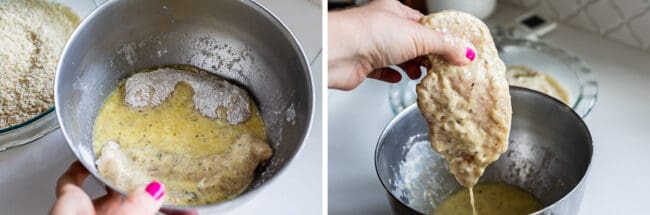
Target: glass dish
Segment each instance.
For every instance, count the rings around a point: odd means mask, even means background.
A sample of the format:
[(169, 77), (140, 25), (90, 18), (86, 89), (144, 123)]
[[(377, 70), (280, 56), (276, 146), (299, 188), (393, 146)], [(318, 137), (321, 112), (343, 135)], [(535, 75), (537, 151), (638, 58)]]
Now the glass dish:
[[(540, 41), (533, 41), (522, 39), (516, 39), (505, 37), (497, 37), (495, 40), (500, 57), (506, 65), (523, 65), (544, 73), (555, 78), (566, 90), (569, 95), (570, 105), (573, 110), (583, 118), (587, 116), (594, 106), (596, 102), (598, 93), (598, 86), (597, 82), (594, 78), (590, 69), (580, 58), (561, 49), (550, 46)], [(390, 87), (389, 92), (389, 102), (394, 114), (400, 113), (403, 109), (416, 102), (417, 96), (415, 90), (415, 86), (419, 81), (406, 80)]]
[[(59, 127), (53, 105), (44, 112), (24, 122), (8, 127), (0, 128), (0, 151), (2, 151), (27, 144), (36, 140), (55, 130)], [(97, 8), (101, 0), (96, 1), (90, 0), (53, 0), (52, 2), (57, 2), (69, 7), (75, 11), (82, 19), (88, 15), (96, 8)], [(0, 4), (4, 3), (6, 0), (0, 0)]]

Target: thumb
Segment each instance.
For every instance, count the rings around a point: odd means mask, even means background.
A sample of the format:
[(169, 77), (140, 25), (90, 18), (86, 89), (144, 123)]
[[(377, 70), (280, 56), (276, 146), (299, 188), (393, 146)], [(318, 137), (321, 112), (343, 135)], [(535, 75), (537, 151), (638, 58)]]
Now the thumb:
[(450, 63), (455, 65), (462, 66), (471, 63), (475, 58), (477, 54), (476, 50), (471, 43), (463, 41), (453, 35), (433, 30), (419, 24), (411, 33), (411, 37), (417, 50), (417, 56), (433, 54), (442, 56)]
[(161, 207), (164, 201), (165, 189), (163, 184), (157, 181), (153, 181), (147, 185), (139, 187), (128, 194), (121, 208), (122, 213), (117, 214), (155, 214)]

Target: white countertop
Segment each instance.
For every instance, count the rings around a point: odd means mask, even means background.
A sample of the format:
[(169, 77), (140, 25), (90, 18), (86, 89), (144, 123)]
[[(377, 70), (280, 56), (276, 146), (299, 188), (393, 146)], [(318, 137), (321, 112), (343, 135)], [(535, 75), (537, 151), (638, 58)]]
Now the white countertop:
[[(581, 57), (591, 67), (600, 86), (598, 100), (593, 110), (585, 120), (593, 136), (594, 153), (583, 199), (579, 214), (647, 214), (647, 205), (650, 200), (650, 155), (650, 87), (650, 54), (616, 43), (593, 34), (560, 24), (556, 30), (542, 39), (553, 46), (564, 48)], [(387, 98), (389, 85), (371, 79), (352, 92), (329, 90), (329, 137), (328, 160), (329, 199), (329, 213), (334, 214), (390, 214), (390, 208), (386, 194), (375, 173), (373, 156), (376, 142), (381, 131), (393, 116)], [(509, 20), (522, 12), (500, 4), (490, 21), (495, 22)]]
[[(311, 131), (300, 153), (278, 177), (252, 200), (233, 210), (231, 214), (255, 214), (272, 212), (272, 214), (317, 214), (321, 212), (322, 194), (321, 190), (322, 176), (321, 168), (322, 160), (322, 121), (321, 88), (322, 84), (321, 29), (321, 6), (307, 0), (278, 1), (266, 0), (257, 0), (280, 18), (297, 37), (304, 49), (312, 66), (317, 99), (315, 115)], [(55, 197), (54, 188), (58, 178), (75, 158), (65, 141), (60, 131), (59, 129), (41, 139), (28, 145), (0, 153), (0, 214), (46, 214), (53, 204)], [(104, 194), (103, 187), (90, 176), (83, 188), (94, 197)]]

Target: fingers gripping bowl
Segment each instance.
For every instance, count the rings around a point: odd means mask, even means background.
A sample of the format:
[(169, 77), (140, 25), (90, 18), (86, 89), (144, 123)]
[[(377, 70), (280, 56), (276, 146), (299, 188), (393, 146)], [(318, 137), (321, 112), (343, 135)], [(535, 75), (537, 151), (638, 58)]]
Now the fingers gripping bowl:
[[(257, 169), (254, 179), (249, 186), (239, 197), (220, 203), (198, 206), (216, 211), (225, 210), (248, 200), (283, 169), (299, 150), (310, 128), (313, 115), (314, 94), (310, 70), (303, 51), (289, 30), (267, 10), (253, 1), (182, 1), (164, 2), (152, 0), (135, 1), (109, 1), (92, 13), (79, 27), (72, 36), (62, 54), (55, 81), (55, 105), (58, 119), (65, 137), (73, 152), (93, 175), (111, 188), (125, 192), (97, 173), (92, 143), (94, 122), (102, 103), (118, 84), (134, 72), (142, 69), (170, 65), (191, 65), (221, 76), (247, 90), (257, 105), (264, 123), (268, 140), (274, 152), (272, 158)], [(188, 207), (164, 206), (173, 209), (185, 209)]]

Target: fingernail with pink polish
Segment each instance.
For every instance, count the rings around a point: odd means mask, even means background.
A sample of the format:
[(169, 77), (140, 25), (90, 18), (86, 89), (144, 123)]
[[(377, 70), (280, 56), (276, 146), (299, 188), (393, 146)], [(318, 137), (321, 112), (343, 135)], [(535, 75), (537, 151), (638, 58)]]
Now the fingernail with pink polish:
[(163, 185), (159, 182), (157, 181), (153, 181), (146, 186), (145, 191), (151, 195), (155, 200), (159, 200), (164, 194), (165, 193)]
[(465, 56), (471, 61), (473, 61), (475, 59), (476, 55), (475, 51), (472, 48), (468, 47), (466, 49), (466, 54)]

